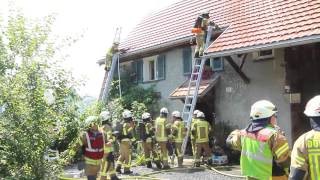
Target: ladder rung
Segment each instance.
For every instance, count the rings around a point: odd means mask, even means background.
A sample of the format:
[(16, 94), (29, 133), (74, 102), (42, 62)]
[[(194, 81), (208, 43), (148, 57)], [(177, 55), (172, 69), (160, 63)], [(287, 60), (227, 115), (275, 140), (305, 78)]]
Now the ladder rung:
[(189, 114), (190, 112), (191, 111), (187, 112), (183, 112), (183, 114)]
[(192, 106), (192, 104), (185, 104), (185, 106)]
[(191, 99), (195, 97), (191, 96), (186, 96), (186, 98), (187, 98)]

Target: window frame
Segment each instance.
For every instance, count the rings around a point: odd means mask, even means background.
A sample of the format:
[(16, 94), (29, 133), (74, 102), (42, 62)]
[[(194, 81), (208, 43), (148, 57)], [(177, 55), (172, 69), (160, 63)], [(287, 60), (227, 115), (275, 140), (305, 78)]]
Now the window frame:
[[(161, 80), (165, 80), (166, 68), (166, 58), (165, 60), (166, 55), (164, 54), (160, 54), (158, 55), (142, 58), (143, 64), (143, 76), (142, 81), (143, 83), (157, 81)], [(162, 55), (164, 56), (164, 60), (163, 64), (164, 66), (163, 73), (163, 77), (159, 77), (159, 74), (158, 63), (160, 55)], [(150, 68), (150, 62), (154, 61), (153, 65), (154, 71), (154, 79), (151, 79)]]
[[(257, 60), (271, 59), (274, 58), (275, 55), (274, 50), (275, 49), (268, 49), (266, 50), (260, 50), (256, 53), (258, 54)], [(271, 50), (271, 54), (267, 55), (261, 55), (261, 52), (266, 51), (270, 51)]]
[[(213, 57), (215, 58), (210, 58), (210, 66), (214, 72), (223, 71), (224, 69), (224, 58), (222, 57)], [(216, 58), (219, 58), (220, 62), (220, 67), (214, 67), (215, 62), (214, 64), (214, 62)]]

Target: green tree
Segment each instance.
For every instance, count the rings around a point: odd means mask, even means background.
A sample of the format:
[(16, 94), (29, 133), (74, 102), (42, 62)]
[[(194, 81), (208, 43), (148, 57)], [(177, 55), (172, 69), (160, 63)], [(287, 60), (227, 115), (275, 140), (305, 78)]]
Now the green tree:
[[(27, 19), (20, 13), (13, 12), (9, 17), (7, 22), (0, 22), (0, 98), (0, 105), (2, 108), (0, 115), (0, 179), (51, 179), (59, 173), (61, 168), (57, 162), (53, 161), (49, 161), (45, 159), (46, 152), (55, 140), (66, 136), (66, 128), (77, 127), (73, 125), (78, 124), (77, 101), (79, 98), (74, 89), (77, 85), (71, 74), (63, 69), (58, 61), (55, 54), (60, 46), (55, 43), (57, 39), (51, 38), (51, 27), (54, 20), (54, 16), (49, 16), (37, 21)], [(75, 134), (78, 129), (73, 128)]]

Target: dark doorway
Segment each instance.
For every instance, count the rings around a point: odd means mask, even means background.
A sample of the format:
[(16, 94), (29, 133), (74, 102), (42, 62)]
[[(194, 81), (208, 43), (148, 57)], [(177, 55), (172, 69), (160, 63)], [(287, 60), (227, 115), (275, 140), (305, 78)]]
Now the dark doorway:
[(285, 49), (286, 75), (286, 84), (290, 86), (290, 93), (296, 93), (300, 94), (301, 99), (300, 103), (291, 104), (292, 131), (292, 137), (294, 142), (301, 134), (310, 130), (310, 125), (308, 120), (303, 113), (305, 106), (309, 99), (318, 94), (320, 94), (320, 43), (316, 43), (318, 44), (313, 44), (300, 46), (290, 47)]

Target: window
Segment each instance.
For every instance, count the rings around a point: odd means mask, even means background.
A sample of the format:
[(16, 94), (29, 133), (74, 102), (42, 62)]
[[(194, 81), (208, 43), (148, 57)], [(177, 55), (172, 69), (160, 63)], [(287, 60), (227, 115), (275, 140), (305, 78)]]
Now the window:
[(192, 68), (192, 52), (191, 47), (187, 47), (185, 48), (184, 48), (182, 52), (183, 54), (183, 73), (184, 75), (188, 75), (191, 74)]
[(133, 74), (133, 80), (135, 83), (139, 83), (143, 81), (143, 62), (140, 58), (140, 60), (134, 61), (132, 62)]
[(151, 80), (155, 80), (155, 75), (156, 77), (155, 73), (155, 69), (156, 69), (154, 60), (152, 60), (148, 62), (149, 64), (149, 75), (148, 79)]
[(258, 51), (258, 56), (257, 60), (264, 59), (269, 59), (274, 57), (274, 50), (272, 49), (270, 50), (266, 50)]
[(162, 55), (161, 53), (161, 55), (149, 57), (144, 59), (143, 68), (143, 81), (147, 81), (160, 80), (165, 79), (165, 55)]
[(224, 68), (224, 62), (222, 57), (214, 57), (216, 58), (211, 58), (210, 61), (210, 66), (212, 67), (213, 71), (222, 71)]

